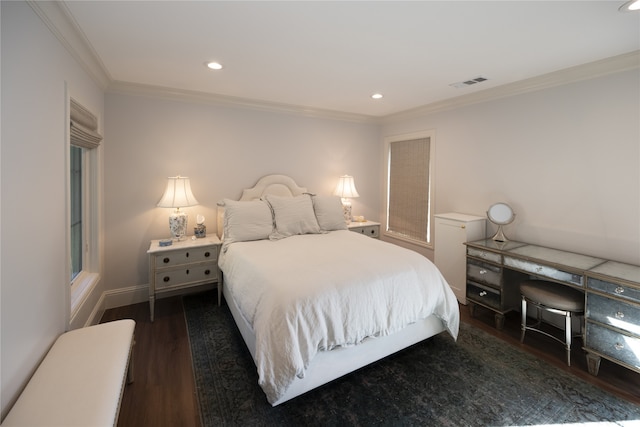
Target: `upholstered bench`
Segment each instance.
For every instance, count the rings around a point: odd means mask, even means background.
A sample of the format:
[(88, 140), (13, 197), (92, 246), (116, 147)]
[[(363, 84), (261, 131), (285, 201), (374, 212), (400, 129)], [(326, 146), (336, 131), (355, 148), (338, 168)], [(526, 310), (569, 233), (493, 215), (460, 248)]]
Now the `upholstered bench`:
[[(565, 345), (567, 365), (570, 365), (570, 360), (572, 337), (572, 315), (580, 316), (584, 314), (584, 293), (578, 290), (562, 284), (541, 280), (526, 280), (520, 283), (520, 290), (522, 298), (521, 327), (521, 342), (523, 342), (525, 337), (525, 332), (529, 330), (541, 333), (562, 343)], [(565, 322), (564, 339), (561, 339), (540, 329), (539, 328), (542, 322), (541, 311), (546, 311), (564, 316)], [(536, 307), (537, 315), (537, 323), (530, 325), (527, 324), (527, 306), (529, 303)]]
[(135, 322), (129, 318), (79, 329), (62, 334), (54, 343), (3, 422), (1, 427), (16, 426), (116, 426), (126, 377), (130, 383), (133, 379), (131, 356), (133, 347)]

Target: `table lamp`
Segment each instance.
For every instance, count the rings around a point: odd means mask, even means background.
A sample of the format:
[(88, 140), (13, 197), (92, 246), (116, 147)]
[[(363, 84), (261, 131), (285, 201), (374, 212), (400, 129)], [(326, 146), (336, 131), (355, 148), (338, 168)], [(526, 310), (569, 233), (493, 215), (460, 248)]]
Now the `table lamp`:
[(169, 224), (172, 237), (177, 240), (182, 240), (186, 237), (188, 216), (185, 212), (180, 210), (181, 207), (189, 207), (199, 204), (192, 192), (190, 185), (190, 181), (188, 177), (178, 176), (172, 177), (168, 177), (167, 185), (163, 195), (157, 205), (158, 207), (175, 208), (169, 217)]
[(353, 177), (348, 175), (344, 175), (339, 178), (338, 184), (334, 192), (334, 195), (341, 197), (343, 207), (343, 211), (345, 219), (347, 223), (351, 222), (352, 218), (351, 211), (352, 208), (350, 198), (359, 197), (359, 195), (356, 189)]

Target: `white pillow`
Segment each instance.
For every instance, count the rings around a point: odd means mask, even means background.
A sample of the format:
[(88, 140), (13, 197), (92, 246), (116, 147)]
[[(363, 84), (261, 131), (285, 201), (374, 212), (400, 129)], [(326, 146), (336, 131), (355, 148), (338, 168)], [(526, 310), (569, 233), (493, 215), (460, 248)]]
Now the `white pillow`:
[(268, 239), (273, 230), (273, 218), (271, 210), (268, 204), (261, 200), (249, 201), (236, 201), (224, 199), (224, 239), (225, 243)]
[(335, 196), (324, 196), (312, 195), (312, 200), (316, 218), (321, 229), (325, 231), (340, 230), (345, 230), (348, 228), (345, 220), (342, 203), (339, 197)]
[(264, 196), (273, 210), (275, 225), (275, 229), (269, 239), (276, 240), (285, 237), (302, 234), (317, 234), (321, 231), (315, 216), (313, 206), (310, 195), (304, 194), (296, 197), (282, 197), (270, 195)]

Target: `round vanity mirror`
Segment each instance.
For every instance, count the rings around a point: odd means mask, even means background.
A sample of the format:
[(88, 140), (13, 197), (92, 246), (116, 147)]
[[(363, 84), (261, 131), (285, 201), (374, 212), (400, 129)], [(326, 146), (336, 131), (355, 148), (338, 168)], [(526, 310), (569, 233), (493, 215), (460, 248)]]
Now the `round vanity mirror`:
[(498, 229), (492, 239), (499, 242), (504, 242), (508, 240), (505, 236), (502, 229), (503, 226), (509, 224), (515, 220), (515, 214), (510, 206), (505, 203), (499, 202), (501, 203), (496, 203), (489, 207), (487, 214), (488, 219), (494, 224), (498, 225)]

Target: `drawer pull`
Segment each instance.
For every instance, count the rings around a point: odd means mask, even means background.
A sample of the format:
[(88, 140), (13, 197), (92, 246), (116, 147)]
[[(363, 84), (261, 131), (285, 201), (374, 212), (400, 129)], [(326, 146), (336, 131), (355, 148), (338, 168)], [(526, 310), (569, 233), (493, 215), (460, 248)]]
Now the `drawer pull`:
[(615, 313), (615, 317), (619, 319), (623, 319), (624, 317), (624, 313), (620, 311), (619, 311)]
[(165, 283), (170, 281), (170, 277), (169, 276), (165, 276), (163, 279), (163, 280)]
[(624, 344), (619, 342), (617, 342), (617, 344), (616, 342), (614, 346), (615, 348), (615, 349), (619, 351), (624, 349)]
[(205, 258), (206, 257), (209, 257), (210, 256), (210, 252), (208, 251), (204, 253)]
[(206, 275), (209, 275), (210, 274), (210, 270), (208, 269), (204, 271), (205, 276)]
[(170, 258), (169, 257), (165, 257), (163, 260), (163, 261), (165, 264), (170, 262)]
[(618, 286), (617, 288), (616, 286), (615, 292), (616, 294), (620, 294), (624, 293), (624, 288), (620, 286)]
[(189, 252), (186, 252), (185, 255), (188, 259), (189, 256)]
[(480, 297), (482, 297), (488, 294), (487, 293), (486, 291), (481, 291), (479, 294)]
[(483, 275), (487, 273), (487, 270), (483, 269), (481, 269), (480, 271), (479, 269), (479, 274)]
[(190, 271), (188, 268), (186, 271), (187, 276), (189, 274), (190, 272)]

